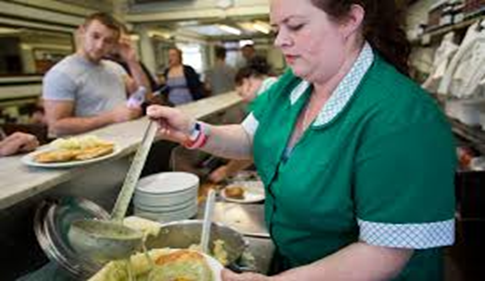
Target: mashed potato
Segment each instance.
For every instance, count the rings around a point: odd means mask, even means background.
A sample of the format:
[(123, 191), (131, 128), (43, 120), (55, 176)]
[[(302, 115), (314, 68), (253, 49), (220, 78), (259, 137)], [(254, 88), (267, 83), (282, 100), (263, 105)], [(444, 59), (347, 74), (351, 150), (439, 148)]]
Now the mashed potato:
[(55, 149), (74, 150), (81, 150), (96, 147), (102, 146), (113, 145), (113, 143), (105, 140), (103, 140), (96, 136), (92, 135), (88, 135), (84, 136), (65, 138), (61, 138), (57, 139), (50, 143), (50, 146)]

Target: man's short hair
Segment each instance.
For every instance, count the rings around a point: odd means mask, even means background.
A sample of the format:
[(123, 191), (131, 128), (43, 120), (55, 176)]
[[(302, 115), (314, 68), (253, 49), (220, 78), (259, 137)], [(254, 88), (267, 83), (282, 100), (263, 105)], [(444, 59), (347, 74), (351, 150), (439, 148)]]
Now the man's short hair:
[(250, 49), (255, 50), (255, 48), (253, 44), (248, 44), (244, 45), (241, 49)]
[(118, 35), (120, 35), (122, 30), (122, 26), (123, 26), (118, 20), (111, 15), (107, 13), (103, 12), (96, 12), (86, 17), (83, 25), (85, 28), (90, 25), (94, 20), (98, 21), (110, 29), (117, 32)]

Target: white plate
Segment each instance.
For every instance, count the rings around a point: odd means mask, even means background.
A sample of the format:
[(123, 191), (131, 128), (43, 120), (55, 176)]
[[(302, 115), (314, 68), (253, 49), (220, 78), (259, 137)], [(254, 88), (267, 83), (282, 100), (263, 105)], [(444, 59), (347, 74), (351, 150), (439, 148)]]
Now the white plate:
[(149, 194), (163, 194), (178, 193), (195, 188), (198, 188), (199, 184), (199, 177), (193, 174), (185, 172), (163, 172), (156, 174), (145, 177), (139, 180), (137, 187), (137, 192), (143, 192)]
[[(263, 201), (265, 198), (265, 192), (263, 184), (261, 181), (242, 181), (240, 182), (235, 182), (225, 187), (220, 193), (221, 197), (230, 202), (241, 203), (255, 203)], [(244, 198), (242, 199), (231, 198), (226, 195), (226, 188), (237, 187), (235, 186), (244, 188)]]
[(36, 151), (30, 153), (22, 157), (21, 160), (23, 163), (29, 166), (47, 168), (68, 168), (72, 167), (81, 166), (97, 162), (110, 158), (117, 154), (121, 151), (119, 147), (115, 145), (114, 150), (112, 153), (99, 157), (91, 159), (86, 160), (74, 161), (65, 162), (47, 163), (39, 163), (34, 160), (35, 155), (44, 152), (51, 150), (50, 148)]

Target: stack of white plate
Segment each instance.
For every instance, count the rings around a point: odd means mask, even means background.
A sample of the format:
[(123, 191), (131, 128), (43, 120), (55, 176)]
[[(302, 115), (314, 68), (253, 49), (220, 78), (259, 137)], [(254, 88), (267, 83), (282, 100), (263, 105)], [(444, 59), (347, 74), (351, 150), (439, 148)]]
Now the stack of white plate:
[(167, 222), (193, 218), (197, 213), (198, 208), (197, 204), (197, 200), (199, 184), (199, 178), (193, 174), (182, 172), (165, 172), (153, 175), (141, 179), (138, 184), (134, 196), (134, 215), (156, 221), (163, 222)]

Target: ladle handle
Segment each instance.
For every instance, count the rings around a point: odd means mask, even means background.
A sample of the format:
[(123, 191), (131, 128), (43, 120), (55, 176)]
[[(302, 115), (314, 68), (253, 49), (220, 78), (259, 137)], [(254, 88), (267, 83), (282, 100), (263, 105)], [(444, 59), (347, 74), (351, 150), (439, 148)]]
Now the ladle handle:
[(214, 207), (215, 199), (215, 191), (211, 188), (207, 196), (205, 210), (204, 214), (204, 218), (201, 237), (201, 251), (208, 254), (208, 247), (211, 227), (212, 221), (212, 215)]
[(151, 120), (149, 122), (141, 143), (137, 151), (127, 174), (124, 181), (122, 188), (119, 194), (111, 215), (111, 220), (121, 221), (125, 216), (128, 207), (137, 184), (152, 144), (157, 132), (158, 128), (157, 123)]

